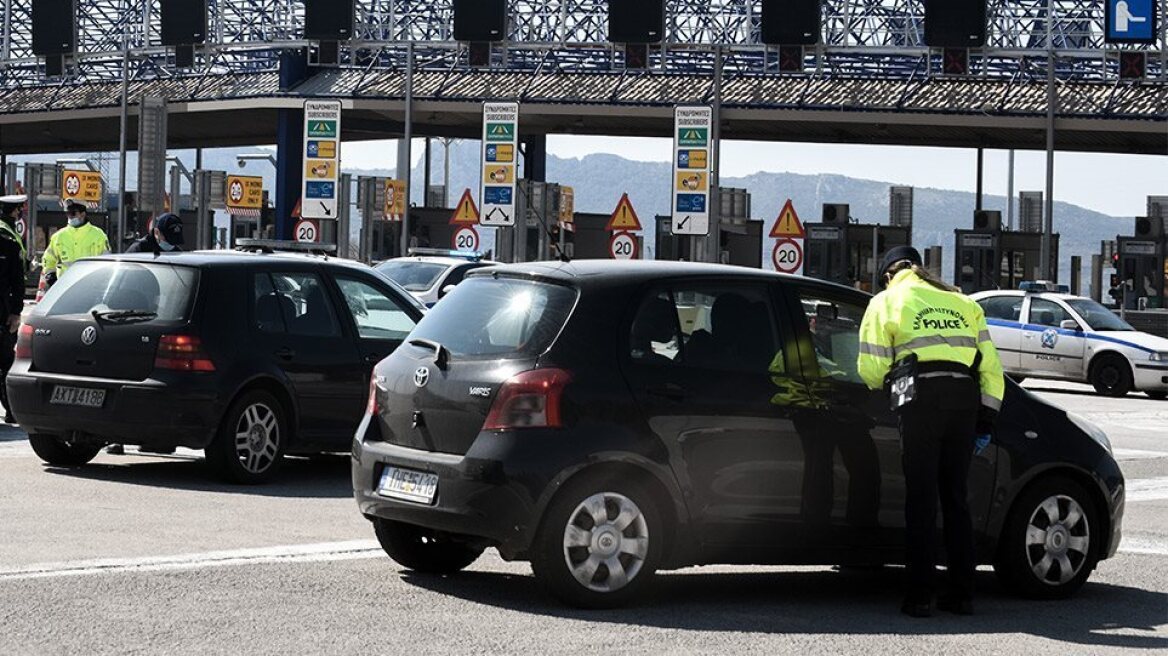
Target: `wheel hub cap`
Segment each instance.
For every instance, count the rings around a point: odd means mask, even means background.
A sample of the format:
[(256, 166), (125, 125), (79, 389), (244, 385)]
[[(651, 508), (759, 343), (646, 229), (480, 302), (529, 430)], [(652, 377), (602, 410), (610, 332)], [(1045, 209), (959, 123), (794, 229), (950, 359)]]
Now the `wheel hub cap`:
[(1056, 586), (1068, 583), (1081, 571), (1088, 558), (1090, 546), (1090, 527), (1084, 509), (1074, 498), (1064, 495), (1054, 495), (1044, 500), (1032, 513), (1026, 531), (1026, 553), (1028, 562), (1035, 577), (1047, 585)]
[(565, 563), (578, 583), (595, 592), (610, 593), (627, 586), (640, 572), (648, 553), (648, 536), (647, 523), (639, 507), (627, 497), (617, 493), (603, 492), (592, 495), (579, 504), (571, 514), (564, 532), (563, 547)]

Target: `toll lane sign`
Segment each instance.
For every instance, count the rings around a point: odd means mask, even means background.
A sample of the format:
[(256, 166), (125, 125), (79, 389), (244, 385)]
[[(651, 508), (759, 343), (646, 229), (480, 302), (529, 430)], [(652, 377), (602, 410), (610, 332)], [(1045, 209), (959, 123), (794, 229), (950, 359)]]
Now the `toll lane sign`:
[(340, 158), (341, 103), (337, 101), (321, 101), (311, 100), (304, 103), (304, 152), (306, 157), (301, 199), (301, 216), (306, 219), (336, 219), (338, 215), (338, 185)]
[(1105, 19), (1106, 42), (1114, 43), (1155, 44), (1159, 33), (1157, 9), (1160, 0), (1106, 0)]
[(675, 110), (674, 166), (672, 184), (671, 230), (674, 235), (705, 235), (709, 233), (710, 161), (712, 118), (712, 109), (707, 106), (677, 106)]
[(519, 105), (515, 103), (484, 103), (483, 110), (482, 156), (480, 162), (481, 197), (482, 203), (480, 218), (480, 225), (494, 227), (510, 227), (516, 224), (515, 184), (515, 155), (517, 144)]

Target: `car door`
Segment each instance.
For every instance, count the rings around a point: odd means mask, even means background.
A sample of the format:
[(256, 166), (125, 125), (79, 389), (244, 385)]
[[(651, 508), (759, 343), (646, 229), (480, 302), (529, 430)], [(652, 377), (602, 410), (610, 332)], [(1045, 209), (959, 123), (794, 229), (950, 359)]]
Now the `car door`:
[(775, 391), (770, 371), (776, 359), (782, 364), (781, 335), (768, 285), (757, 281), (684, 281), (647, 291), (641, 298), (628, 332), (629, 342), (622, 361), (626, 377), (651, 430), (669, 450), (671, 463), (684, 489), (690, 490), (689, 504), (704, 550), (715, 558), (732, 561), (745, 558), (751, 549), (798, 543), (799, 473), (802, 468), (802, 449), (790, 411), (772, 402)]
[(317, 270), (286, 268), (253, 273), (255, 325), (260, 337), (258, 348), (270, 351), (273, 363), (283, 371), (292, 385), (299, 419), (297, 444), (306, 448), (344, 447), (352, 435), (352, 427), (337, 418), (349, 416), (353, 403), (360, 404), (367, 396), (369, 376), (361, 374), (361, 361), (353, 339), (346, 335), (332, 295)]
[(1077, 321), (1067, 308), (1055, 299), (1031, 297), (1022, 342), (1022, 352), (1023, 365), (1032, 371), (1052, 376), (1078, 378), (1083, 368), (1083, 361), (1086, 345), (1086, 340), (1082, 331), (1061, 328), (1062, 322), (1068, 320)]
[(356, 338), (356, 345), (360, 358), (358, 368), (363, 392), (347, 405), (344, 415), (346, 425), (351, 423), (353, 430), (359, 424), (366, 400), (364, 395), (373, 366), (389, 355), (403, 343), (421, 317), (421, 312), (401, 294), (369, 277), (346, 273), (333, 276), (342, 301), (343, 314), (351, 332)]
[[(799, 425), (807, 453), (804, 477), (804, 506), (815, 509), (814, 521), (828, 523), (831, 546), (849, 548), (860, 546), (882, 548), (887, 557), (898, 557), (904, 540), (904, 511), (905, 485), (898, 423), (883, 390), (869, 390), (858, 374), (859, 329), (869, 299), (862, 295), (815, 286), (794, 286), (789, 303), (797, 333), (794, 348), (802, 367), (802, 378), (808, 399), (802, 403), (809, 408), (806, 419)], [(988, 517), (996, 467), (989, 453), (975, 458), (970, 471), (971, 508), (975, 526), (983, 527)]]
[(1021, 319), (1025, 297), (1017, 294), (1005, 294), (982, 297), (977, 301), (983, 310), (993, 343), (998, 353), (1004, 369), (1009, 372), (1015, 372), (1021, 370), (1021, 346), (1023, 333)]

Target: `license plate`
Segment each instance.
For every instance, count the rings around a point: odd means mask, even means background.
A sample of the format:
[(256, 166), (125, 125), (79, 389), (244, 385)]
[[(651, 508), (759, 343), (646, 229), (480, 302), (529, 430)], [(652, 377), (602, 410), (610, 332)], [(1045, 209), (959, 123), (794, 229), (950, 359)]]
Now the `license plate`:
[(63, 386), (55, 386), (50, 400), (50, 404), (80, 406), (98, 408), (102, 407), (107, 391), (103, 389), (83, 388)]
[(438, 483), (438, 475), (393, 467), (387, 467), (383, 472), (379, 486), (378, 493), (384, 496), (420, 503), (429, 504), (433, 502)]

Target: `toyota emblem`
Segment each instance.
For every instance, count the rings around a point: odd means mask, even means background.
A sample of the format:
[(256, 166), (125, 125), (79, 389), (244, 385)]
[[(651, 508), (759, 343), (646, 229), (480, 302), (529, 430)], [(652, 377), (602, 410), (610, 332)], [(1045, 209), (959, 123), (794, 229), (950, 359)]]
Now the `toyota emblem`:
[(98, 335), (95, 327), (89, 326), (84, 329), (81, 334), (81, 342), (87, 346), (93, 345), (97, 340)]
[(424, 366), (417, 368), (414, 373), (414, 382), (416, 386), (420, 388), (426, 386), (429, 380), (430, 372), (428, 368)]

